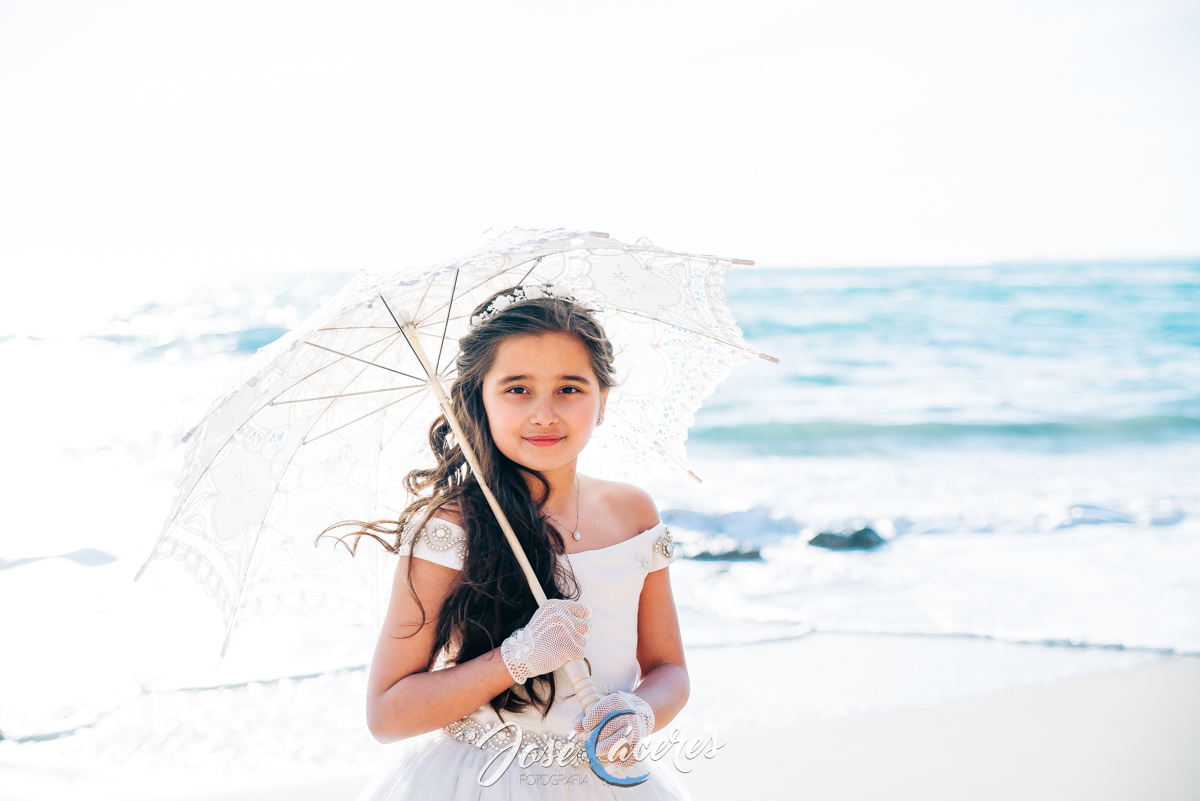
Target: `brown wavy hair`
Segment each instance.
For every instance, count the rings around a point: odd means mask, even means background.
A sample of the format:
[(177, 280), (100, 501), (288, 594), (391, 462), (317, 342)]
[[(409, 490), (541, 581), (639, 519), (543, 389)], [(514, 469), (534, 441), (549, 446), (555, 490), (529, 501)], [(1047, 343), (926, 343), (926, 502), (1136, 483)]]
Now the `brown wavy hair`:
[[(371, 538), (393, 553), (400, 553), (407, 533), (416, 534), (439, 508), (458, 513), (467, 535), (464, 564), (437, 615), (434, 641), (426, 669), (432, 671), (442, 650), (448, 650), (446, 664), (466, 662), (495, 648), (510, 634), (527, 623), (537, 607), (523, 573), (455, 439), (445, 415), (438, 416), (429, 428), (429, 444), (437, 462), (433, 468), (412, 470), (405, 478), (405, 488), (416, 498), (395, 521), (345, 521), (325, 531), (352, 525), (359, 530), (337, 537), (354, 553), (362, 536)], [(449, 392), (455, 414), (474, 450), (487, 483), (500, 503), (547, 597), (578, 599), (580, 589), (566, 562), (557, 557), (565, 551), (561, 534), (544, 518), (543, 507), (550, 484), (541, 473), (514, 462), (502, 454), (493, 441), (481, 391), (483, 380), (493, 365), (500, 344), (513, 337), (558, 333), (576, 336), (588, 350), (592, 368), (603, 390), (614, 386), (613, 347), (591, 311), (573, 301), (555, 296), (515, 302), (480, 324), (472, 326), (459, 341), (456, 378)], [(556, 695), (553, 673), (544, 674), (501, 692), (489, 702), (496, 711), (520, 712), (532, 706), (546, 717)], [(480, 315), (495, 298), (515, 290), (515, 286), (492, 295), (472, 313)], [(408, 588), (412, 588), (412, 560), (408, 564)], [(542, 488), (535, 498), (529, 477)], [(424, 627), (427, 612), (417, 597)]]

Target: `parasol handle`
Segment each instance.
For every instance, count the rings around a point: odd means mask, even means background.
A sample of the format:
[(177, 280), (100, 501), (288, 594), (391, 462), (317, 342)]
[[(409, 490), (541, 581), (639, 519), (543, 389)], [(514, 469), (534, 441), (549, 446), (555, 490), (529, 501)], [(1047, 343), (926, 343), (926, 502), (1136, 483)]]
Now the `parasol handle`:
[(588, 671), (587, 665), (583, 659), (576, 659), (568, 662), (563, 666), (568, 678), (571, 683), (580, 702), (585, 715), (600, 700), (601, 696), (594, 683)]
[[(429, 386), (454, 433), (460, 448), (500, 526), (522, 570), (539, 607), (546, 604), (547, 598), (500, 504), (483, 478), (483, 473), (476, 456), (453, 410), (451, 402), (422, 348), (413, 323), (402, 324), (397, 320), (403, 335), (410, 345), (427, 376)], [(583, 659), (574, 659), (563, 666), (585, 713), (601, 698)]]

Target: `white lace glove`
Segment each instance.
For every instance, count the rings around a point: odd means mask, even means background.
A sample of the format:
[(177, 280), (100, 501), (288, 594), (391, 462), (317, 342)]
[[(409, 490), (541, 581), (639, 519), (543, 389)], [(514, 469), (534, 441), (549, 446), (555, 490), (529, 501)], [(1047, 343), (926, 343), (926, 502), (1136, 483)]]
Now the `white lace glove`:
[(624, 767), (632, 767), (637, 763), (636, 752), (638, 744), (653, 732), (655, 723), (653, 710), (645, 700), (632, 693), (619, 691), (602, 697), (586, 714), (579, 712), (573, 723), (573, 730), (581, 734), (591, 732), (607, 714), (622, 709), (634, 709), (638, 715), (621, 715), (610, 720), (602, 730), (596, 746), (596, 754), (608, 759), (610, 749), (624, 737), (628, 744), (628, 752), (625, 757), (612, 763)]
[(528, 624), (504, 640), (501, 646), (501, 656), (515, 682), (523, 685), (528, 678), (552, 672), (573, 659), (581, 658), (585, 655), (586, 635), (590, 628), (590, 622), (586, 620), (592, 608), (580, 602), (562, 599), (549, 599), (546, 604), (535, 611)]

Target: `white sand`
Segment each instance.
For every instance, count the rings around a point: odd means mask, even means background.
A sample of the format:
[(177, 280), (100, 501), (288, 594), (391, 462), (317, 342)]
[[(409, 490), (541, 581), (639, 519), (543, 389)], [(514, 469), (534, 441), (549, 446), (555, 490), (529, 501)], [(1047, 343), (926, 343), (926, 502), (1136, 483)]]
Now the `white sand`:
[[(1171, 659), (1156, 665), (893, 714), (861, 715), (781, 729), (743, 728), (721, 734), (727, 743), (712, 760), (698, 758), (684, 779), (697, 801), (740, 799), (871, 799), (935, 801), (1036, 800), (1071, 801), (1200, 799), (1200, 659)], [(366, 777), (348, 776), (339, 779), (258, 790), (247, 788), (218, 797), (222, 801), (286, 798), (298, 801), (351, 801)]]
[[(742, 727), (719, 732), (726, 744), (712, 760), (697, 758), (684, 779), (697, 801), (721, 799), (869, 799), (937, 801), (1019, 800), (1200, 799), (1200, 659), (1176, 658), (1148, 666), (888, 714), (862, 714), (780, 728)], [(0, 800), (13, 801), (54, 798), (156, 801), (352, 801), (374, 771), (305, 769), (299, 765), (293, 779), (265, 776), (259, 781), (211, 776), (195, 784), (171, 775), (72, 776), (74, 769), (66, 764), (52, 776), (41, 773), (23, 776), (20, 767), (0, 775)]]
[[(684, 778), (697, 801), (740, 798), (936, 800), (1039, 799), (1101, 801), (1105, 799), (1200, 799), (1200, 659), (1171, 659), (1153, 666), (893, 714), (856, 716), (777, 730), (763, 728), (732, 730), (722, 735), (728, 744), (712, 760), (696, 759), (693, 772)], [(764, 756), (774, 767), (763, 770)]]

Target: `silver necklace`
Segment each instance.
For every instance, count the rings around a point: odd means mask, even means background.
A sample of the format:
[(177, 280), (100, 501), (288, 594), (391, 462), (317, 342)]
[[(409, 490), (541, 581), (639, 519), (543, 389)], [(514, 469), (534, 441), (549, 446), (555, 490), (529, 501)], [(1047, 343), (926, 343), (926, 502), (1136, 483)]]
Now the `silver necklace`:
[[(573, 539), (577, 541), (581, 540), (581, 534), (578, 529), (580, 518), (580, 511), (579, 500), (580, 486), (577, 475), (576, 480), (576, 490), (577, 512), (575, 524), (572, 534)], [(560, 527), (567, 528), (554, 514), (547, 513)]]

